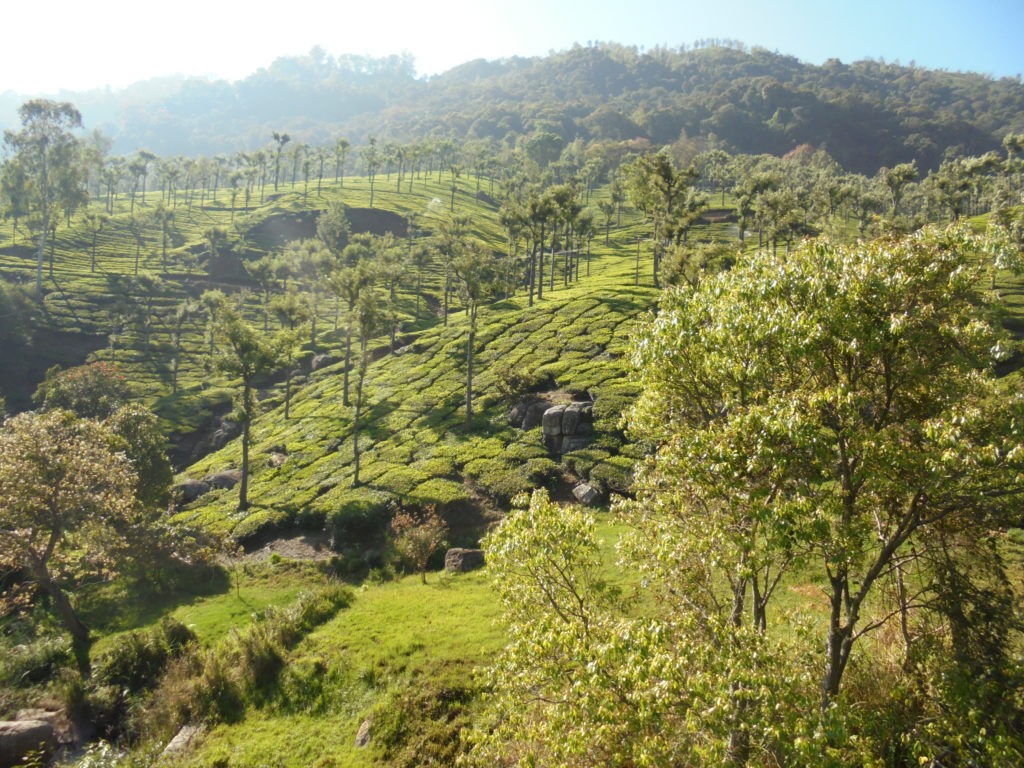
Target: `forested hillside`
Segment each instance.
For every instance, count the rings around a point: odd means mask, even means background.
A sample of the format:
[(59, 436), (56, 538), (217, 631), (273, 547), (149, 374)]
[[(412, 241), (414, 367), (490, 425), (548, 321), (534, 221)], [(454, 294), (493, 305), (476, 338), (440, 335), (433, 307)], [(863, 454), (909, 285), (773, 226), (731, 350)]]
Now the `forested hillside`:
[[(997, 147), (1006, 133), (1024, 131), (1024, 88), (1019, 81), (867, 60), (847, 64), (833, 59), (818, 67), (763, 49), (711, 42), (689, 49), (658, 48), (644, 52), (614, 43), (579, 46), (544, 57), (469, 62), (433, 78), (415, 78), (414, 63), (407, 55), (378, 59), (350, 56), (334, 58), (317, 49), (305, 56), (283, 58), (238, 82), (172, 79), (140, 84), (123, 92), (64, 93), (88, 115), (88, 124), (110, 136), (118, 153), (144, 148), (162, 155), (223, 153), (260, 148), (272, 130), (284, 130), (303, 142), (320, 145), (339, 133), (360, 144), (370, 136), (404, 142), (429, 136), (512, 145), (540, 132), (554, 132), (563, 142), (588, 141), (694, 142), (697, 150), (715, 146), (731, 152), (782, 154), (803, 143), (826, 149), (846, 170), (872, 174), (880, 167), (916, 160), (921, 169), (936, 168), (951, 147), (964, 154), (981, 154)], [(7, 128), (14, 124), (18, 97), (7, 93), (0, 101)]]

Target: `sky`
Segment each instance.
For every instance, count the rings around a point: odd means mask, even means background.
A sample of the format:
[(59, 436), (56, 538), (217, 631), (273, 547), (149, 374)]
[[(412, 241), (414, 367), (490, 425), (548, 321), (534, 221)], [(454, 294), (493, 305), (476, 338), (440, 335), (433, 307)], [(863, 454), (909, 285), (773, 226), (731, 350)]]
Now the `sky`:
[(1024, 0), (789, 0), (753, 1), (632, 0), (612, 3), (599, 0), (378, 0), (356, 4), (348, 0), (175, 0), (165, 3), (130, 0), (50, 0), (44, 3), (7, 3), (2, 17), (6, 33), (0, 49), (0, 90), (30, 95), (111, 86), (116, 88), (151, 77), (178, 74), (239, 79), (283, 55), (304, 54), (317, 44), (331, 54), (413, 54), (420, 75), (436, 74), (471, 59), (541, 55), (591, 41), (609, 41), (646, 47), (689, 45), (699, 39), (724, 38), (767, 48), (816, 64), (833, 57), (848, 62), (866, 58), (1015, 77), (1024, 72), (1024, 46), (1019, 41), (1024, 25)]

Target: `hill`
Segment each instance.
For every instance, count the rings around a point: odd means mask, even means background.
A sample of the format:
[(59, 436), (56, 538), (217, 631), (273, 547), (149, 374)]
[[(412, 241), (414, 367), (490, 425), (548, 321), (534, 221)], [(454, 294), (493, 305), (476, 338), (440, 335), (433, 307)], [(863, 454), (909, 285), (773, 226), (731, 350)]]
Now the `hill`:
[[(116, 92), (69, 93), (60, 95), (77, 103), (91, 122), (114, 140), (114, 151), (126, 153), (144, 147), (163, 155), (224, 153), (262, 148), (273, 131), (284, 131), (309, 145), (327, 144), (340, 134), (362, 144), (371, 136), (403, 142), (428, 136), (511, 144), (539, 132), (553, 132), (564, 141), (618, 142), (639, 140), (659, 145), (680, 141), (719, 146), (733, 152), (782, 154), (804, 143), (825, 148), (848, 170), (872, 175), (880, 167), (915, 160), (923, 170), (938, 167), (948, 146), (970, 155), (996, 149), (1005, 134), (1024, 130), (1024, 88), (1018, 80), (865, 60), (847, 64), (834, 59), (816, 67), (785, 55), (735, 44), (706, 43), (696, 48), (659, 48), (642, 52), (633, 47), (604, 43), (575, 47), (543, 57), (469, 62), (430, 79), (416, 79), (411, 58), (330, 57), (317, 48), (305, 56), (285, 57), (237, 82), (167, 78)], [(10, 93), (0, 96), (0, 113), (13, 128), (14, 110), (22, 98)]]

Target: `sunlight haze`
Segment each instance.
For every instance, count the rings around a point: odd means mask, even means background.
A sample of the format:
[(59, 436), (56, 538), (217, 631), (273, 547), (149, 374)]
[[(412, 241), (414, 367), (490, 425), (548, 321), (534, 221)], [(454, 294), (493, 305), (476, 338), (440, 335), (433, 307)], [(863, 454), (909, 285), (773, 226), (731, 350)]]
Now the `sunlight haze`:
[(240, 79), (280, 56), (302, 54), (318, 44), (332, 55), (347, 53), (380, 56), (410, 52), (421, 75), (435, 74), (472, 59), (540, 55), (597, 39), (647, 47), (688, 45), (703, 38), (730, 39), (775, 50), (815, 64), (833, 56), (847, 62), (871, 56), (942, 69), (979, 71), (997, 76), (1016, 76), (1024, 67), (1015, 36), (1024, 25), (1024, 8), (1013, 0), (981, 0), (966, 14), (963, 4), (945, 1), (886, 3), (873, 0), (855, 5), (789, 0), (777, 3), (735, 2), (725, 10), (705, 3), (640, 0), (626, 5), (579, 2), (475, 2), (456, 0), (429, 3), (402, 1), (331, 4), (298, 0), (289, 3), (181, 1), (168, 6), (116, 0), (89, 4), (61, 1), (45, 4), (15, 4), (5, 9), (7, 30), (20, 30), (0, 47), (0, 91), (31, 93), (123, 86), (143, 79), (174, 74)]

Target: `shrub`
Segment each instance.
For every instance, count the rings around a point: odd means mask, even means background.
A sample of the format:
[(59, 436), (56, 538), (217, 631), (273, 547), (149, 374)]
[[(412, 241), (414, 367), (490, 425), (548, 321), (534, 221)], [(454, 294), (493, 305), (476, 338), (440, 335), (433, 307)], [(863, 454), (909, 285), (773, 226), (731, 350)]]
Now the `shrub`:
[(194, 632), (182, 623), (170, 617), (165, 617), (156, 628), (129, 632), (115, 638), (110, 648), (101, 655), (94, 671), (94, 679), (97, 684), (119, 687), (131, 693), (136, 693), (154, 686), (162, 675), (169, 659), (178, 656), (197, 640)]
[(383, 533), (387, 522), (390, 497), (384, 493), (365, 488), (346, 490), (332, 500), (336, 506), (327, 516), (326, 528), (330, 535), (333, 547), (337, 550), (344, 544), (355, 542), (368, 542), (380, 537)]
[(466, 502), (469, 497), (464, 485), (444, 478), (432, 478), (420, 484), (407, 497), (411, 504), (422, 506), (435, 505), (441, 507)]
[(391, 525), (395, 548), (405, 560), (411, 564), (420, 575), (422, 583), (426, 584), (426, 571), (429, 560), (434, 553), (444, 546), (448, 528), (432, 507), (421, 513), (405, 512), (396, 513)]
[(72, 657), (69, 642), (62, 638), (50, 637), (37, 640), (29, 644), (17, 646), (0, 658), (0, 685), (7, 687), (19, 687), (48, 681), (60, 670), (70, 663)]

